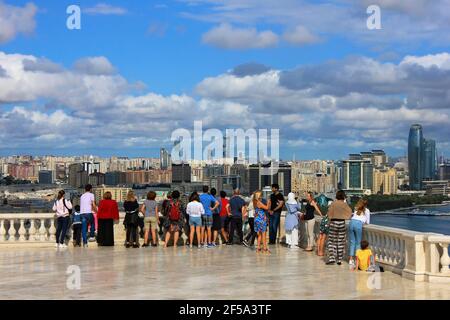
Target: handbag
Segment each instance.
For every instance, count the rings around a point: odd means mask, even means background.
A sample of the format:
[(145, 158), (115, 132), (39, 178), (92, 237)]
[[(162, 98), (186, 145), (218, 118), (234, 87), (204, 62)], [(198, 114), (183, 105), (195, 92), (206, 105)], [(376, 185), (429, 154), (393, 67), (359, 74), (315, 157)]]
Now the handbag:
[(66, 204), (64, 197), (63, 199), (63, 203), (64, 207), (68, 210), (70, 216), (72, 213), (72, 209), (69, 209)]

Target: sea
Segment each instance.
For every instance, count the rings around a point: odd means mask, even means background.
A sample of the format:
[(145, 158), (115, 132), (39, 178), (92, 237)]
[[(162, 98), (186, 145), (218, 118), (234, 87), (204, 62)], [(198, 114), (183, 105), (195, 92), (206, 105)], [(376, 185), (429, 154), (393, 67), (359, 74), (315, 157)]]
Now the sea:
[(398, 228), (422, 232), (429, 232), (450, 235), (450, 204), (438, 206), (431, 206), (412, 208), (390, 211), (374, 213), (371, 216), (371, 224)]

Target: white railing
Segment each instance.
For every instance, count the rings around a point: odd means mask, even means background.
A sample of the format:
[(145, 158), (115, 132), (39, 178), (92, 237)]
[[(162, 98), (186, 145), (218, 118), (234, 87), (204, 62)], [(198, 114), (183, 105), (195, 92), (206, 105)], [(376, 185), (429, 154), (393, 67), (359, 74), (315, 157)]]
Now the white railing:
[[(440, 282), (450, 282), (450, 259), (449, 255), (450, 237), (442, 234), (424, 233), (376, 225), (365, 225), (363, 228), (363, 238), (369, 242), (370, 247), (374, 254), (377, 262), (387, 270), (400, 275), (406, 278), (417, 281)], [(281, 231), (279, 239), (282, 243), (284, 239), (284, 213), (281, 218)], [(316, 223), (314, 231), (317, 239), (319, 233), (320, 217), (316, 217)], [(301, 236), (300, 239), (300, 246), (306, 247), (306, 238)], [(305, 234), (304, 225), (301, 224), (299, 234)]]
[[(54, 213), (41, 213), (39, 214), (18, 213), (14, 214), (0, 214), (0, 245), (5, 244), (12, 244), (16, 245), (21, 244), (37, 244), (54, 243), (56, 240), (56, 219)], [(125, 240), (125, 234), (122, 222), (124, 217), (124, 213), (120, 213), (121, 218), (119, 223), (114, 225), (115, 238), (118, 240)]]
[[(450, 236), (431, 233), (423, 233), (375, 225), (369, 225), (363, 227), (363, 238), (367, 240), (378, 262), (388, 270), (413, 280), (435, 282), (450, 282), (450, 259), (449, 254)], [(54, 213), (43, 213), (41, 214), (0, 214), (0, 246), (8, 244), (12, 245), (51, 244), (55, 243), (56, 221)], [(125, 234), (123, 224), (124, 213), (120, 213), (120, 223), (114, 225), (115, 240), (119, 243), (125, 240)], [(282, 241), (284, 237), (284, 213), (281, 218), (279, 239)], [(316, 217), (315, 231), (317, 237), (319, 231), (320, 218)], [(304, 228), (300, 227), (300, 234)]]

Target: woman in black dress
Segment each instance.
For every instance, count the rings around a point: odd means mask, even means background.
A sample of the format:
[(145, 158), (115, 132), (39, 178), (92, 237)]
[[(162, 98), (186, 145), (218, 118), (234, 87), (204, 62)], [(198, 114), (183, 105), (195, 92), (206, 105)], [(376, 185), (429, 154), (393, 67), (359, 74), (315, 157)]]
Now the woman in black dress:
[(128, 249), (131, 245), (134, 248), (139, 248), (139, 242), (137, 232), (137, 228), (139, 224), (139, 205), (133, 191), (129, 191), (127, 195), (127, 199), (123, 205), (126, 213), (124, 223), (126, 230), (126, 241), (125, 245)]

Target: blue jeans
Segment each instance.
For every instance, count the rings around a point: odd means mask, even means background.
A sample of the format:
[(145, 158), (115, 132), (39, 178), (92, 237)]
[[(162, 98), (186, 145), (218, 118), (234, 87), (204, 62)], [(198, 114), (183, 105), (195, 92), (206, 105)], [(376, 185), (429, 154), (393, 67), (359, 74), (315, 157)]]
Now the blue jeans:
[(57, 218), (56, 238), (56, 243), (63, 244), (65, 243), (65, 237), (67, 232), (69, 221), (69, 216), (65, 217), (61, 217)]
[(349, 256), (354, 257), (355, 255), (356, 250), (360, 249), (361, 247), (362, 234), (363, 222), (357, 220), (351, 219), (349, 225)]
[(280, 222), (280, 215), (282, 214), (274, 212), (272, 215), (269, 215), (269, 243), (274, 244), (276, 243), (277, 235), (278, 230)]
[(91, 213), (83, 213), (82, 215), (81, 213), (82, 229), (82, 234), (83, 244), (86, 244), (87, 242), (87, 225), (89, 222), (90, 226), (90, 237), (95, 237), (95, 226), (94, 215)]

